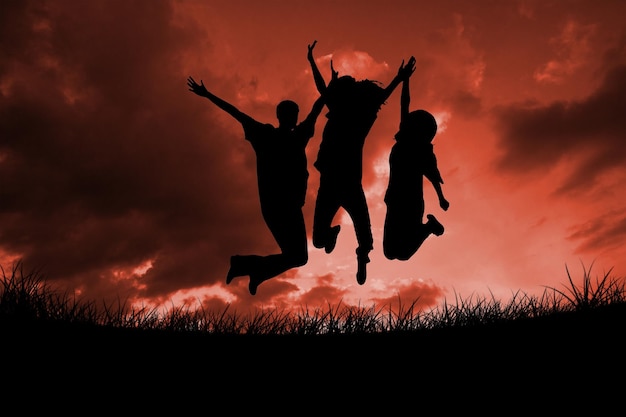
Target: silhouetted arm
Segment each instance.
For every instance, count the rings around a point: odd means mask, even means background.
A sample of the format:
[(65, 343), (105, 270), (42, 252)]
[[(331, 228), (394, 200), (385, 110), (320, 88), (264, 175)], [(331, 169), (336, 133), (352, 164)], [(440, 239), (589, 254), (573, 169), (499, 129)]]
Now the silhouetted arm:
[(187, 81), (188, 86), (190, 87), (189, 90), (200, 96), (208, 99), (218, 106), (220, 108), (228, 113), (242, 124), (253, 120), (251, 117), (237, 109), (236, 107), (208, 91), (201, 80), (201, 84), (197, 84), (195, 80), (190, 76)]
[(333, 66), (333, 61), (331, 58), (330, 62), (331, 76), (331, 80), (336, 80), (338, 77), (338, 71), (335, 71), (334, 67)]
[(447, 210), (449, 206), (449, 203), (445, 197), (441, 185), (444, 183), (439, 170), (437, 166), (437, 161), (434, 152), (430, 157), (430, 167), (425, 174), (425, 177), (431, 182), (438, 197), (440, 206), (443, 210)]
[(383, 102), (387, 100), (388, 98), (399, 84), (404, 80), (408, 80), (415, 70), (415, 58), (412, 56), (406, 65), (404, 65), (404, 59), (400, 66), (397, 74), (387, 87), (385, 89), (383, 95)]
[(324, 100), (324, 96), (320, 96), (314, 103), (310, 112), (304, 120), (297, 127), (303, 134), (300, 136), (304, 142), (305, 146), (314, 135), (315, 130), (315, 126), (317, 119), (321, 112), (325, 104)]
[(440, 207), (444, 210), (448, 211), (447, 210), (449, 207), (449, 203), (444, 196), (442, 190), (441, 183), (437, 182), (433, 182), (433, 186), (437, 194), (439, 201)]
[[(308, 45), (308, 51), (307, 58), (311, 66), (312, 72), (317, 89), (320, 94), (324, 94), (327, 87), (325, 81), (318, 68), (313, 55), (313, 50), (317, 42), (316, 39), (313, 43)], [(332, 60), (331, 62), (331, 70), (332, 68)]]
[(305, 120), (313, 122), (314, 124), (321, 112), (325, 104), (324, 96), (320, 94), (320, 96), (314, 103), (310, 112)]
[(401, 127), (407, 118), (408, 118), (410, 106), (410, 94), (409, 77), (403, 81), (402, 89), (401, 94), (401, 110), (400, 121)]

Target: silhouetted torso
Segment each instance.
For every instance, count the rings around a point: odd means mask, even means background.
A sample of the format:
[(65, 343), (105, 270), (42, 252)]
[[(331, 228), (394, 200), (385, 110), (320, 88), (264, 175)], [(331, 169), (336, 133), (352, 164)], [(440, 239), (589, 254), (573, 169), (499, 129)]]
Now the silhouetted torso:
[(392, 147), (389, 158), (390, 172), (388, 186), (385, 196), (385, 202), (389, 204), (407, 204), (407, 195), (414, 195), (419, 197), (412, 200), (416, 203), (420, 201), (423, 206), (423, 185), (423, 180), (425, 176), (433, 181), (440, 181), (440, 176), (432, 144), (428, 143), (408, 142), (396, 142)]
[(281, 205), (287, 202), (303, 205), (305, 199), (308, 177), (307, 161), (305, 149), (308, 142), (314, 133), (314, 120), (306, 120), (291, 131), (274, 127), (270, 124), (263, 124), (259, 122), (249, 122), (243, 124), (246, 139), (252, 144), (257, 156), (257, 173), (259, 193), (262, 205), (271, 204)]
[(377, 118), (378, 112), (384, 102), (383, 90), (370, 82), (355, 81), (347, 82), (342, 77), (330, 82), (326, 96), (326, 105), (329, 111), (326, 115), (327, 119), (323, 132), (317, 159), (314, 165), (325, 176), (333, 176), (335, 180), (339, 180), (347, 182), (361, 181), (362, 175), (362, 153), (365, 140)]
[(250, 142), (255, 152), (256, 157), (258, 192), (261, 206), (262, 216), (281, 250), (279, 254), (271, 254), (266, 256), (254, 255), (231, 255), (230, 267), (226, 279), (226, 284), (230, 284), (235, 277), (249, 275), (250, 279), (248, 287), (250, 294), (255, 295), (258, 287), (261, 283), (292, 268), (304, 265), (308, 260), (307, 236), (302, 207), (305, 201), (308, 177), (307, 161), (305, 149), (309, 140), (314, 134), (315, 123), (324, 106), (323, 96), (318, 97), (308, 115), (301, 123), (297, 124), (299, 109), (298, 104), (290, 100), (283, 100), (276, 106), (276, 116), (279, 122), (278, 127), (257, 121), (231, 104), (207, 90), (202, 81), (199, 85), (192, 77), (188, 77), (187, 83), (189, 90), (200, 96), (208, 99), (242, 124), (246, 140)]

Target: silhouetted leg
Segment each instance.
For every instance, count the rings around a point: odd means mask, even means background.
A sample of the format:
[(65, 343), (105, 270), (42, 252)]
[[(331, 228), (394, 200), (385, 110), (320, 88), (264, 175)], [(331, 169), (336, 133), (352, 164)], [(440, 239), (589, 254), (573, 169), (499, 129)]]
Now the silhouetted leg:
[(258, 287), (261, 283), (278, 275), (286, 270), (284, 263), (282, 254), (276, 254), (272, 255), (269, 255), (264, 258), (250, 274), (250, 279), (248, 288), (251, 295), (255, 295)]
[(432, 234), (439, 236), (443, 234), (444, 230), (443, 226), (434, 216), (429, 214), (427, 223), (412, 223), (413, 218), (402, 221), (389, 215), (386, 219), (383, 241), (383, 252), (388, 259), (397, 259), (403, 261), (410, 259), (418, 250), (427, 238)]
[(227, 275), (226, 282), (228, 285), (236, 277), (242, 276), (249, 275), (252, 269), (256, 268), (256, 266), (262, 257), (258, 255), (232, 255), (230, 262), (230, 268)]
[(263, 282), (279, 275), (292, 268), (305, 265), (308, 260), (308, 253), (305, 223), (301, 208), (297, 205), (288, 206), (288, 204), (273, 210), (264, 210), (264, 217), (282, 252), (281, 254), (275, 254), (263, 257), (250, 272), (249, 292), (254, 296), (259, 285)]
[(419, 244), (426, 238), (427, 233), (422, 223), (422, 214), (419, 209), (420, 205), (408, 204), (403, 202), (387, 203), (387, 209), (385, 219), (383, 235), (383, 253), (389, 259), (408, 260), (416, 251)]
[(326, 253), (329, 254), (334, 250), (341, 227), (340, 225), (335, 225), (330, 228), (329, 234), (327, 238), (327, 242), (324, 248)]
[(357, 184), (344, 201), (343, 206), (351, 217), (355, 230), (358, 246), (356, 250), (357, 258), (357, 282), (361, 285), (365, 284), (366, 276), (366, 264), (370, 262), (369, 253), (373, 248), (373, 238), (371, 228), (371, 223), (366, 199), (361, 185)]
[(267, 255), (257, 264), (255, 268), (250, 271), (249, 291), (251, 295), (255, 295), (260, 284), (268, 280), (278, 276), (290, 269), (305, 265), (307, 258), (303, 258), (300, 254), (281, 254)]
[(444, 230), (443, 226), (432, 214), (427, 215), (428, 221), (425, 223), (420, 225), (416, 232), (409, 238), (409, 244), (405, 253), (400, 252), (398, 259), (401, 260), (407, 260), (415, 254), (419, 249), (427, 238), (432, 234), (439, 236), (443, 234)]
[[(405, 224), (403, 230), (403, 223), (397, 214), (393, 210), (388, 205), (384, 223), (383, 238), (383, 252), (386, 258), (391, 260), (398, 259), (402, 245), (405, 240), (404, 234), (403, 232), (407, 229)], [(403, 246), (407, 246), (405, 242)]]
[(329, 180), (324, 180), (320, 185), (316, 201), (313, 223), (313, 231), (312, 235), (313, 245), (317, 248), (324, 248), (326, 253), (331, 253), (335, 247), (338, 234), (340, 230), (340, 226), (338, 225), (331, 227), (332, 222), (340, 206), (339, 196), (341, 192), (328, 184)]
[(287, 201), (283, 204), (278, 204), (270, 210), (263, 211), (265, 221), (281, 250), (281, 253), (292, 259), (294, 263), (302, 265), (306, 263), (308, 258), (308, 253), (306, 227), (301, 205), (291, 203)]

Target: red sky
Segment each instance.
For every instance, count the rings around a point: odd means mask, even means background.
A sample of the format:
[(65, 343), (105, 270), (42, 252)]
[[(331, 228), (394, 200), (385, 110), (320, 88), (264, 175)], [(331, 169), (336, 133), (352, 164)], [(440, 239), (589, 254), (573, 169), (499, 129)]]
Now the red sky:
[[(312, 1), (6, 1), (0, 3), (0, 262), (7, 273), (20, 258), (26, 269), (40, 269), (49, 281), (91, 300), (125, 300), (152, 305), (202, 305), (211, 309), (233, 309), (325, 307), (331, 304), (386, 306), (401, 300), (406, 305), (419, 298), (419, 306), (437, 306), (456, 297), (492, 296), (505, 301), (518, 291), (533, 295), (567, 284), (566, 265), (576, 281), (593, 263), (592, 276), (626, 274), (626, 201), (624, 197), (626, 138), (626, 1)], [(303, 119), (317, 95), (307, 58), (307, 45), (317, 39), (315, 55), (323, 75), (329, 80), (331, 57), (338, 72), (389, 84), (402, 60), (415, 55), (418, 67), (411, 79), (411, 109), (424, 108), (436, 115), (440, 128), (434, 142), (450, 210), (441, 211), (431, 185), (425, 182), (426, 212), (435, 214), (447, 229), (442, 237), (430, 237), (410, 261), (388, 261), (382, 254), (383, 197), (388, 177), (388, 156), (399, 121), (399, 87), (381, 110), (364, 148), (364, 184), (371, 214), (375, 242), (365, 286), (356, 284), (355, 238), (350, 219), (341, 212), (336, 220), (344, 225), (333, 254), (309, 246), (309, 264), (262, 284), (254, 297), (247, 292), (247, 276), (224, 285), (231, 254), (269, 254), (279, 250), (262, 219), (257, 195), (254, 153), (239, 123), (208, 101), (188, 91), (186, 77), (202, 80), (209, 90), (260, 121), (276, 124), (275, 105), (285, 98), (298, 102)], [(305, 213), (309, 234), (319, 175), (313, 167), (325, 119), (322, 114), (308, 149), (310, 178)]]

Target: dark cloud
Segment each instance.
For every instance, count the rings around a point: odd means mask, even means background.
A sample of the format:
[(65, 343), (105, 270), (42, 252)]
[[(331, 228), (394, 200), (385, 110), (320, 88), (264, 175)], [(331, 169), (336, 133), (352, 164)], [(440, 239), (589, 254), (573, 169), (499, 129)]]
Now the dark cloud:
[(324, 307), (330, 308), (332, 306), (336, 306), (342, 303), (342, 299), (346, 295), (347, 291), (332, 285), (332, 283), (328, 283), (326, 284), (321, 284), (317, 285), (309, 291), (299, 297), (299, 303), (302, 308), (319, 308), (324, 309)]
[(626, 136), (626, 120), (623, 116), (623, 110), (626, 106), (626, 66), (620, 64), (607, 71), (598, 89), (584, 100), (568, 102), (561, 101), (542, 106), (529, 103), (508, 106), (497, 109), (495, 113), (500, 134), (500, 145), (501, 153), (496, 162), (497, 169), (506, 172), (521, 174), (526, 174), (530, 171), (544, 173), (549, 172), (554, 165), (567, 158), (574, 164), (569, 178), (557, 187), (558, 192), (576, 191), (591, 186), (600, 175), (626, 163), (626, 148), (623, 141)]
[[(211, 104), (188, 91), (181, 69), (184, 52), (193, 49), (201, 30), (193, 25), (183, 27), (172, 24), (173, 11), (167, 1), (58, 2), (3, 2), (1, 16), (0, 89), (0, 250), (23, 255), (24, 265), (43, 268), (51, 280), (61, 282), (93, 299), (142, 296), (165, 297), (174, 291), (224, 281), (230, 255), (237, 252), (272, 251), (275, 245), (261, 218), (256, 187), (254, 154), (238, 125), (229, 130), (214, 120), (216, 112), (208, 111)], [(235, 91), (235, 87), (205, 72), (204, 83)], [(152, 268), (141, 279), (133, 268), (152, 261)]]
[(614, 211), (606, 213), (601, 217), (591, 219), (587, 222), (571, 227), (571, 233), (566, 237), (570, 240), (580, 242), (577, 248), (577, 253), (582, 253), (615, 249), (621, 248), (626, 240), (626, 212), (622, 211)]
[(482, 111), (482, 103), (481, 98), (468, 91), (458, 90), (452, 94), (449, 98), (453, 111), (465, 117), (472, 118), (479, 116)]

